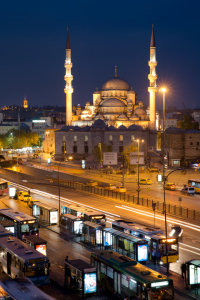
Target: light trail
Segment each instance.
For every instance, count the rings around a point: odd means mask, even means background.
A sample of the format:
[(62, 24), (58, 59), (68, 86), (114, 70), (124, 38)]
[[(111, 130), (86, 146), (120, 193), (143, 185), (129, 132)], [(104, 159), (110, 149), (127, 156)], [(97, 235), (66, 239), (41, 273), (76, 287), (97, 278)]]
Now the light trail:
[(181, 247), (179, 247), (179, 249), (189, 252), (190, 252), (194, 254), (196, 254), (200, 256), (200, 253), (197, 253), (193, 251), (186, 249), (185, 249)]

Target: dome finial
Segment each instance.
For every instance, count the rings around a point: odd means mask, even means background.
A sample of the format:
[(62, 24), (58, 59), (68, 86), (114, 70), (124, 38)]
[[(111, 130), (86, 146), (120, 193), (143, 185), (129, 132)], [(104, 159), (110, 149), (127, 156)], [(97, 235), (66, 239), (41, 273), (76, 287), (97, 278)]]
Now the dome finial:
[(115, 66), (115, 76), (113, 77), (118, 77), (117, 72), (117, 66)]

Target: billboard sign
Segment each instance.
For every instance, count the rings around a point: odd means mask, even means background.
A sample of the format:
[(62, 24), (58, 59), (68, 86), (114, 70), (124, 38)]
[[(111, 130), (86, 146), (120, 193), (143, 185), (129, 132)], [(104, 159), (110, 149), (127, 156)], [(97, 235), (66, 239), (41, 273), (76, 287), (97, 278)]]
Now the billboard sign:
[(117, 165), (117, 152), (103, 152), (103, 165)]
[(40, 252), (41, 253), (46, 256), (46, 244), (42, 244), (44, 245), (36, 245), (36, 250)]
[(97, 274), (95, 273), (87, 273), (85, 274), (84, 275), (84, 294), (88, 294), (97, 292)]
[[(131, 165), (135, 165), (138, 164), (138, 153), (137, 151), (135, 152), (130, 152), (130, 163)], [(144, 165), (144, 152), (139, 152), (139, 165)]]
[(146, 244), (144, 245), (138, 245), (138, 262), (147, 261), (148, 259), (148, 245)]
[(50, 224), (57, 224), (58, 222), (58, 211), (50, 211)]

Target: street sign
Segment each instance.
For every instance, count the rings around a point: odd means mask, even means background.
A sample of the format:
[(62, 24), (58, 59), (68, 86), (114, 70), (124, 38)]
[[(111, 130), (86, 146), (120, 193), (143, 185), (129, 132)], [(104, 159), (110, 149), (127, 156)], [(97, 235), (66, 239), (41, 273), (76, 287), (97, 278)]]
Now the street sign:
[(117, 152), (103, 152), (103, 165), (117, 165)]
[[(135, 152), (130, 152), (130, 163), (131, 165), (135, 165), (138, 164), (138, 153), (137, 151)], [(139, 152), (139, 165), (144, 165), (144, 152)]]

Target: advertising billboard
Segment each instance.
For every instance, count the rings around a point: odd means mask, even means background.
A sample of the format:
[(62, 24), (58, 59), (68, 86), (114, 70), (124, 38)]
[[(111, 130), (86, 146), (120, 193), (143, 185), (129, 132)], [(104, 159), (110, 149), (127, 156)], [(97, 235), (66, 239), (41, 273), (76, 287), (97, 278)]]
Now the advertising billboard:
[(46, 244), (42, 245), (36, 245), (36, 250), (40, 252), (41, 253), (46, 256)]
[(83, 221), (74, 221), (74, 233), (76, 233), (77, 234), (82, 232), (82, 224), (81, 226), (82, 222)]
[[(131, 165), (135, 165), (138, 164), (138, 153), (137, 151), (135, 152), (130, 152), (130, 163)], [(139, 165), (144, 165), (144, 152), (139, 152)]]
[(112, 244), (112, 234), (109, 232), (103, 232), (103, 246), (111, 246)]
[(147, 244), (145, 245), (138, 245), (138, 262), (147, 261), (148, 259), (148, 246)]
[(33, 204), (33, 216), (39, 216), (40, 214), (40, 207), (35, 204)]
[(199, 284), (200, 282), (200, 269), (198, 266), (197, 268), (193, 265), (189, 265), (189, 284), (191, 285), (195, 284)]
[(14, 234), (14, 226), (12, 227), (8, 226), (10, 227), (6, 227), (4, 228), (8, 230)]
[(102, 244), (102, 231), (100, 230), (96, 230), (96, 244)]
[(9, 197), (15, 197), (16, 192), (16, 188), (13, 188), (9, 187)]
[(95, 273), (87, 273), (85, 274), (84, 275), (84, 294), (94, 293), (97, 292), (97, 274)]
[(50, 214), (50, 224), (57, 224), (58, 222), (58, 211), (51, 211)]
[(103, 165), (117, 165), (117, 152), (103, 152)]

